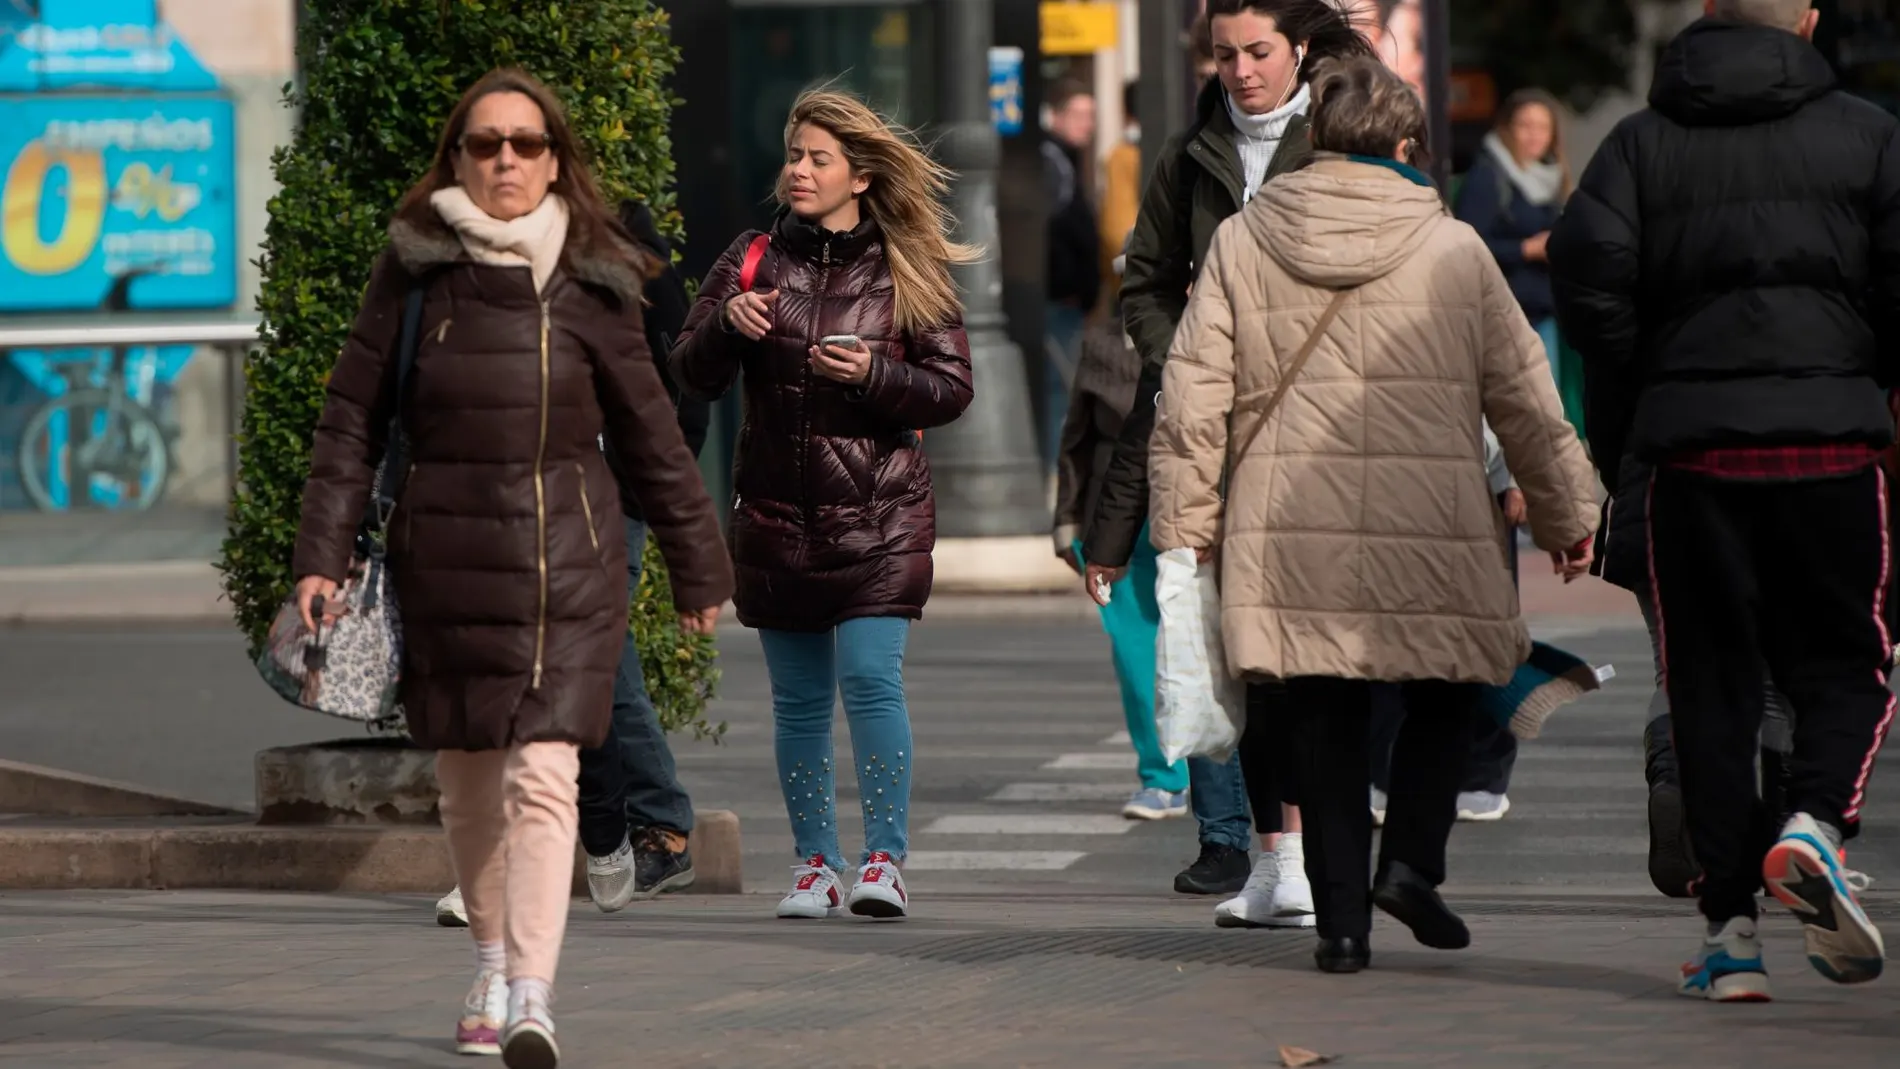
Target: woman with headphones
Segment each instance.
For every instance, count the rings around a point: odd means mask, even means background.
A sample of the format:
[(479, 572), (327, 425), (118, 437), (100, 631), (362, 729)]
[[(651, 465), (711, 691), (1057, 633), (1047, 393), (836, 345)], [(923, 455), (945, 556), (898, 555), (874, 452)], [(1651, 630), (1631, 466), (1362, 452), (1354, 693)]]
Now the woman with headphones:
[[(1200, 94), (1197, 122), (1165, 144), (1145, 193), (1129, 244), (1122, 289), (1124, 324), (1143, 360), (1134, 409), (1124, 424), (1084, 538), (1088, 591), (1120, 581), (1138, 543), (1147, 542), (1147, 458), (1162, 367), (1215, 229), (1271, 181), (1304, 165), (1312, 153), (1308, 130), (1310, 70), (1323, 58), (1374, 57), (1372, 47), (1331, 0), (1208, 0), (1207, 9), (1217, 73)], [(1248, 695), (1250, 725), (1236, 759), (1223, 763), (1190, 758), (1190, 798), (1200, 831), (1200, 858), (1175, 878), (1177, 892), (1234, 895), (1216, 908), (1217, 925), (1310, 927), (1314, 922), (1312, 892), (1305, 875), (1301, 825), (1275, 754), (1285, 746), (1272, 722), (1279, 689), (1252, 685)], [(1249, 802), (1263, 853), (1249, 875)]]

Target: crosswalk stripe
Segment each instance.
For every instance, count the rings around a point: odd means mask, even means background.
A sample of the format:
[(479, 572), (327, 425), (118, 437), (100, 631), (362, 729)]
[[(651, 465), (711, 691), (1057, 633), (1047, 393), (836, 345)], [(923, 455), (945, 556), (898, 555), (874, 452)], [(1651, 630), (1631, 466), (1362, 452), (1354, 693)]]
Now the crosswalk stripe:
[(1002, 802), (1051, 803), (1074, 802), (1100, 802), (1123, 801), (1133, 792), (1133, 785), (1126, 783), (1082, 782), (1064, 783), (1024, 782), (1008, 784), (989, 796), (988, 801)]
[(1087, 855), (1083, 852), (1075, 851), (910, 851), (904, 867), (907, 872), (1004, 870), (1031, 871), (1059, 871), (1069, 867)]
[(950, 815), (937, 818), (923, 830), (923, 834), (958, 835), (1122, 835), (1132, 829), (1134, 823), (1116, 815), (1072, 814), (1004, 814), (1000, 815)]
[(1104, 746), (1127, 746), (1132, 745), (1132, 740), (1128, 731), (1122, 730), (1110, 735), (1100, 743)]
[(1118, 770), (1132, 770), (1138, 768), (1138, 757), (1132, 752), (1086, 752), (1063, 754), (1041, 766), (1045, 770), (1086, 770), (1095, 771)]

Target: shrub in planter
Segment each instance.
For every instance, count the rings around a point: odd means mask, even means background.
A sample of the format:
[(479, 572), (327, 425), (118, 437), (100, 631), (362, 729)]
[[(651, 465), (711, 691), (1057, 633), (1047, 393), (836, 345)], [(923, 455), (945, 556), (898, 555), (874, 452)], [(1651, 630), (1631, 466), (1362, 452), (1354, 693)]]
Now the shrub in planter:
[[(678, 62), (665, 15), (649, 0), (566, 0), (538, 3), (485, 0), (306, 0), (299, 54), (303, 85), (286, 87), (286, 105), (302, 110), (295, 142), (273, 154), (273, 168), (281, 188), (270, 202), (259, 301), (265, 344), (247, 366), (247, 396), (239, 438), (240, 478), (219, 566), (240, 627), (256, 652), (293, 581), (289, 568), (314, 427), (323, 403), (325, 381), (345, 340), (396, 202), (429, 165), (440, 125), (464, 88), (493, 67), (518, 65), (539, 77), (559, 93), (609, 203), (633, 197), (648, 202), (663, 233), (680, 236), (668, 123), (676, 100), (666, 85)], [(701, 737), (724, 731), (704, 721), (704, 706), (717, 681), (712, 643), (678, 631), (661, 558), (649, 545), (644, 582), (630, 607), (630, 621), (662, 721), (669, 730), (691, 727)]]

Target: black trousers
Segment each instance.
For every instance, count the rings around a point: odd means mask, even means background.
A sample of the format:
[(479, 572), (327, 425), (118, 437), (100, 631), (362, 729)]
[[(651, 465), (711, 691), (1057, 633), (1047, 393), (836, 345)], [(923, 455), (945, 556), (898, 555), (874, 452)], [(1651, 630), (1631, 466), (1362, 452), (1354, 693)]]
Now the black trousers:
[(1248, 683), (1246, 690), (1247, 712), (1246, 728), (1238, 744), (1239, 762), (1256, 832), (1262, 836), (1284, 831), (1281, 804), (1297, 805), (1292, 778), (1285, 767), (1288, 753), (1284, 731), (1287, 721), (1288, 705), (1286, 684), (1279, 682)]
[[(1470, 749), (1460, 791), (1507, 794), (1518, 752), (1517, 740), (1506, 725), (1501, 725), (1490, 717), (1473, 716), (1470, 734)], [(1372, 785), (1383, 792), (1389, 792), (1391, 754), (1406, 713), (1399, 685), (1379, 683), (1374, 684), (1371, 736), (1373, 749)]]
[[(1300, 677), (1287, 681), (1288, 713), (1293, 739), (1293, 764), (1305, 830), (1306, 871), (1313, 888), (1318, 934), (1323, 938), (1366, 937), (1371, 925), (1370, 885), (1371, 818), (1366, 791), (1372, 764), (1371, 725), (1375, 683), (1326, 677)], [(1388, 810), (1381, 843), (1380, 862), (1402, 861), (1436, 886), (1445, 880), (1447, 840), (1455, 821), (1457, 796), (1470, 747), (1471, 721), (1477, 714), (1475, 685), (1422, 680), (1398, 685), (1406, 711), (1393, 744)]]
[(1872, 466), (1859, 474), (1836, 478), (1775, 482), (1714, 479), (1664, 467), (1651, 478), (1649, 523), (1662, 667), (1693, 850), (1704, 868), (1700, 907), (1711, 921), (1755, 915), (1762, 858), (1777, 829), (1757, 793), (1756, 767), (1765, 673), (1794, 710), (1794, 751), (1789, 762), (1786, 805), (1855, 835), (1873, 759), (1892, 719), (1894, 699), (1886, 683), (1893, 655), (1886, 606), (1892, 561), (1886, 476)]

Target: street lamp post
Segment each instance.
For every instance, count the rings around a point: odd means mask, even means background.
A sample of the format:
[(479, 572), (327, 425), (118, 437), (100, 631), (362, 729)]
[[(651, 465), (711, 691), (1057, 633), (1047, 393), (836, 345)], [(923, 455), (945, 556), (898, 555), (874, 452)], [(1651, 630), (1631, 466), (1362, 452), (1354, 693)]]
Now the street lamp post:
[(1006, 335), (1001, 301), (1002, 277), (996, 260), (999, 234), (996, 212), (997, 169), (1002, 150), (990, 116), (988, 71), (993, 17), (991, 0), (936, 0), (942, 86), (937, 146), (939, 159), (958, 174), (951, 199), (961, 239), (988, 250), (983, 261), (954, 269), (963, 300), (975, 388), (974, 401), (958, 423), (927, 433), (925, 445), (933, 467), (939, 533), (947, 537), (1018, 536), (1048, 531), (1050, 524), (1041, 464), (1036, 450), (1023, 352)]

